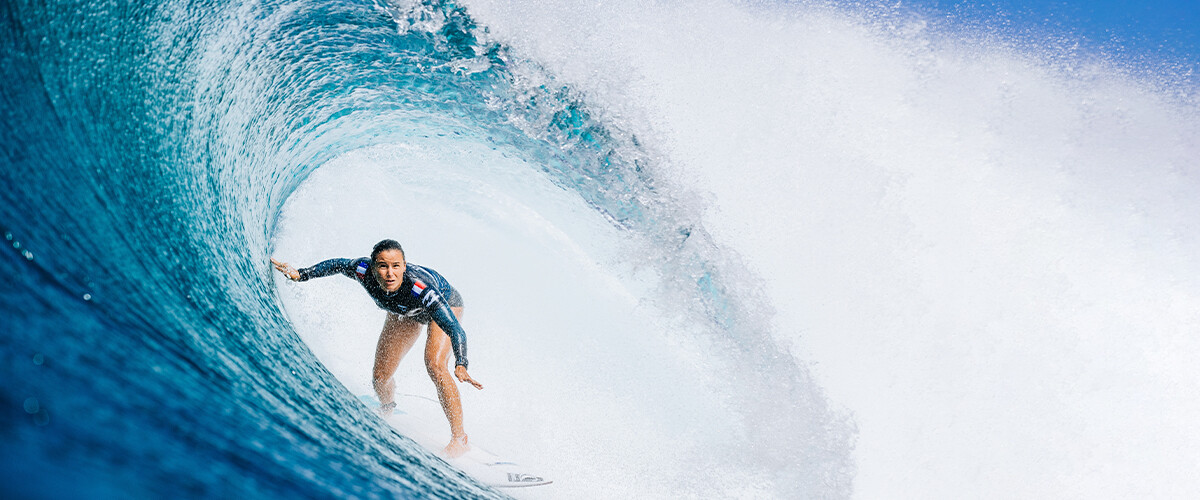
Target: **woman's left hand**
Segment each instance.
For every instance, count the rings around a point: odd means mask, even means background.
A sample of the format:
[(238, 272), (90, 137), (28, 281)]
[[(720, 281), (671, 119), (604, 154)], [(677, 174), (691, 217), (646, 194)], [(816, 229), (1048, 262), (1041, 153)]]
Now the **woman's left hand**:
[(477, 389), (481, 389), (483, 388), (482, 384), (481, 384), (470, 377), (465, 366), (461, 365), (457, 365), (455, 368), (455, 375), (460, 382), (466, 382), (471, 384)]

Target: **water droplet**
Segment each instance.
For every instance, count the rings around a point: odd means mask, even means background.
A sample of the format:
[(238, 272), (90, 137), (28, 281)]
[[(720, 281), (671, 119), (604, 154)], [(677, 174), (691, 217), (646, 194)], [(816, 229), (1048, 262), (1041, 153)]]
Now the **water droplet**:
[(11, 241), (13, 238), (13, 236), (11, 232), (5, 232), (5, 236), (6, 240)]
[(82, 298), (86, 301), (90, 301), (92, 299), (92, 295), (88, 293), (84, 293)]
[(26, 250), (22, 252), (22, 253), (26, 259), (31, 261), (35, 258), (34, 257), (33, 253), (27, 250)]
[(13, 241), (13, 247), (16, 249), (20, 249), (21, 247), (21, 245), (19, 241)]
[(27, 413), (32, 414), (38, 413), (41, 408), (39, 403), (37, 399), (31, 397), (24, 400), (24, 409)]
[(33, 356), (33, 364), (41, 366), (44, 362), (44, 355), (40, 353), (38, 353)]

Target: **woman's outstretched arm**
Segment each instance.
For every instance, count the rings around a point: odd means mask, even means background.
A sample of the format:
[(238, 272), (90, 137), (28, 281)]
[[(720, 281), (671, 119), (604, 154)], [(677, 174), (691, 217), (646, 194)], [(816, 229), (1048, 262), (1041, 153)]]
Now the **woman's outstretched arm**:
[(319, 263), (309, 268), (296, 269), (289, 264), (272, 258), (271, 260), (277, 270), (293, 281), (306, 281), (312, 278), (317, 278), (339, 273), (350, 276), (354, 267), (355, 259), (330, 259)]

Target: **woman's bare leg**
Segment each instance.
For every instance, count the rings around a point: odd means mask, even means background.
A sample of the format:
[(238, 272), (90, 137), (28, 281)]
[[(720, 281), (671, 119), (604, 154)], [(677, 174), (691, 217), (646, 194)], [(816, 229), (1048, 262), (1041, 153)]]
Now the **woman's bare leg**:
[(393, 313), (388, 313), (377, 346), (374, 363), (372, 378), (373, 387), (382, 406), (394, 402), (394, 381), (392, 376), (396, 370), (400, 361), (413, 346), (420, 333), (421, 323), (403, 318)]
[[(452, 346), (449, 336), (435, 323), (430, 323), (425, 351), (425, 360), (427, 371), (435, 384), (442, 407), (450, 425), (452, 436), (451, 442), (446, 446), (445, 451), (451, 458), (459, 456), (470, 449), (467, 443), (467, 436), (464, 430), (461, 402), (456, 383), (447, 365)], [(450, 308), (457, 319), (461, 320), (463, 313), (463, 307)]]

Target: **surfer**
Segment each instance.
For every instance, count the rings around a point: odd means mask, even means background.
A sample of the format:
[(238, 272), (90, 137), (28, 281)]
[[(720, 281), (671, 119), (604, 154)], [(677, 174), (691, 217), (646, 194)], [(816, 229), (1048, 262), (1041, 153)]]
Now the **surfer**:
[(445, 449), (446, 454), (452, 458), (460, 456), (470, 449), (462, 421), (462, 411), (459, 393), (447, 367), (449, 353), (453, 351), (455, 358), (454, 377), (481, 390), (483, 386), (467, 373), (466, 335), (458, 320), (463, 315), (463, 301), (461, 296), (442, 276), (432, 269), (407, 263), (403, 249), (396, 240), (386, 239), (375, 245), (369, 258), (327, 260), (308, 268), (296, 269), (286, 263), (271, 259), (276, 269), (293, 281), (300, 282), (337, 273), (353, 278), (361, 284), (379, 307), (388, 312), (376, 349), (373, 371), (373, 386), (381, 404), (380, 413), (389, 416), (395, 408), (393, 375), (400, 361), (416, 342), (423, 326), (429, 325), (424, 355), (427, 372), (435, 384), (443, 410), (450, 424), (452, 437)]

